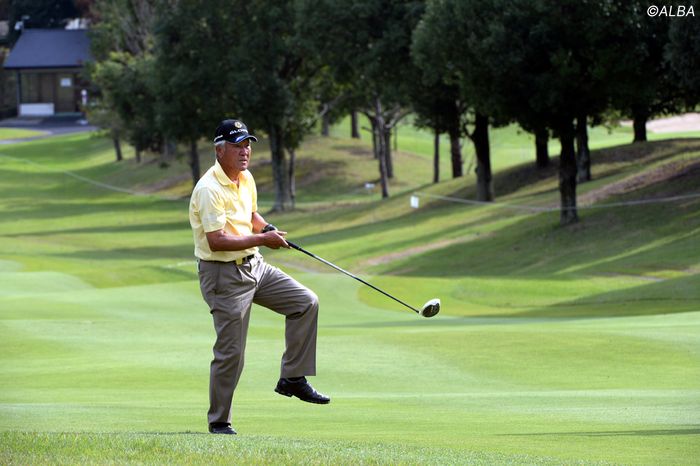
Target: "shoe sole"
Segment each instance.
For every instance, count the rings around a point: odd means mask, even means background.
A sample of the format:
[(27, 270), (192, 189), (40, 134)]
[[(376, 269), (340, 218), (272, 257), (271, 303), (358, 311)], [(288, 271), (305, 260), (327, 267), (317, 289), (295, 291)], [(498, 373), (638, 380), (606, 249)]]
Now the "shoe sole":
[(323, 400), (308, 400), (300, 398), (297, 396), (287, 392), (280, 390), (277, 388), (275, 388), (274, 391), (279, 394), (284, 396), (289, 397), (295, 396), (302, 401), (315, 404), (329, 404), (330, 400), (325, 401)]

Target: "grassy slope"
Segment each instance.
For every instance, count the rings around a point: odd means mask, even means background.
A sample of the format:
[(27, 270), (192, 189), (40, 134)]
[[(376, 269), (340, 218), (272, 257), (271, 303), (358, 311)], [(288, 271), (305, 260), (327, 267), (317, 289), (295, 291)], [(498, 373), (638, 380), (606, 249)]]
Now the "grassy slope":
[[(361, 141), (314, 140), (303, 149), (321, 160), (303, 162), (300, 191), (304, 200), (355, 202), (348, 205), (305, 205), (300, 212), (269, 216), (310, 249), (416, 304), (436, 295), (443, 299), (443, 314), (429, 321), (417, 319), (339, 273), (323, 273), (323, 266), (287, 250), (266, 254), (271, 262), (282, 264), (318, 293), (322, 301), (318, 387), (335, 398), (329, 407), (308, 406), (272, 394), (282, 344), (283, 322), (272, 313), (256, 309), (252, 323), (246, 371), (236, 397), (235, 425), (243, 434), (234, 442), (203, 435), (211, 323), (202, 306), (193, 270), (185, 202), (112, 192), (60, 172), (65, 171), (122, 187), (145, 189), (154, 176), (178, 179), (177, 166), (164, 174), (153, 163), (134, 176), (130, 166), (112, 164), (109, 142), (80, 135), (4, 148), (0, 163), (3, 217), (0, 221), (0, 371), (0, 462), (111, 462), (274, 463), (585, 463), (602, 462), (687, 464), (698, 456), (700, 380), (699, 199), (665, 204), (581, 211), (583, 222), (574, 228), (558, 228), (556, 212), (532, 215), (498, 206), (472, 207), (423, 198), (418, 211), (410, 209), (407, 196), (415, 189), (448, 196), (473, 194), (473, 187), (459, 179), (428, 187), (429, 155), (400, 153), (395, 198), (380, 203), (358, 188), (376, 168)], [(663, 142), (594, 152), (594, 182), (580, 187), (581, 201), (603, 203), (697, 192), (700, 145), (696, 140)], [(500, 202), (556, 207), (556, 172), (543, 176), (522, 168), (500, 172), (496, 182)], [(263, 191), (270, 176), (264, 159), (255, 170)], [(320, 168), (335, 179), (330, 187), (309, 175)]]

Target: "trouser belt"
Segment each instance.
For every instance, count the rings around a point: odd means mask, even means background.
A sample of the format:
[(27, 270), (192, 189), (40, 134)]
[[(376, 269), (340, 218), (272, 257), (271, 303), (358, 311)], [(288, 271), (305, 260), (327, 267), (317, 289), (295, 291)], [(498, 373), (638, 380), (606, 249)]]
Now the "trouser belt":
[(228, 262), (220, 261), (214, 261), (208, 260), (200, 259), (198, 260), (202, 262), (219, 263), (223, 264), (230, 263), (234, 263), (239, 266), (249, 262), (255, 258), (256, 256), (257, 255), (254, 254)]
[(238, 265), (242, 265), (249, 262), (256, 257), (254, 254), (238, 259), (237, 258), (234, 262)]

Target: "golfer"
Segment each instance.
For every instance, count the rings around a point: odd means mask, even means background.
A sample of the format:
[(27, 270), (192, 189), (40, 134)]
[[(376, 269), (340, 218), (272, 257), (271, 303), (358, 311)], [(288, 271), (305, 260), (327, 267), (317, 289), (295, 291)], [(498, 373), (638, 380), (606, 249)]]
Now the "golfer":
[(189, 216), (194, 238), (201, 292), (211, 312), (217, 337), (213, 349), (214, 358), (210, 368), (210, 407), (208, 413), (209, 432), (217, 434), (237, 434), (231, 426), (231, 409), (233, 395), (244, 365), (244, 355), (251, 308), (253, 303), (263, 306), (285, 316), (285, 332), (286, 348), (281, 361), (281, 376), (274, 391), (288, 397), (295, 396), (306, 402), (328, 404), (330, 399), (314, 390), (305, 377), (315, 375), (318, 304), (317, 295), (278, 269), (267, 264), (257, 248), (263, 246), (274, 249), (290, 247), (285, 240), (286, 233), (267, 223), (258, 211), (256, 184), (248, 169), (252, 153), (251, 141), (258, 141), (241, 121), (229, 119), (221, 122), (216, 131), (214, 141), (216, 161), (197, 183), (191, 196)]

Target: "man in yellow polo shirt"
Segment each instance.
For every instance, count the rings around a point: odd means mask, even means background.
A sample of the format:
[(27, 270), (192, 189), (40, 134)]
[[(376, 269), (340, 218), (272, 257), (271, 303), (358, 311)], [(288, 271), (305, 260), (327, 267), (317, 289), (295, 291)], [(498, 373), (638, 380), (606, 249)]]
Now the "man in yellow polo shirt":
[(284, 238), (286, 233), (267, 223), (257, 210), (257, 194), (255, 182), (248, 169), (252, 152), (251, 141), (258, 141), (241, 121), (228, 119), (221, 122), (216, 131), (214, 142), (216, 155), (216, 162), (202, 177), (193, 190), (189, 208), (189, 217), (193, 232), (201, 291), (213, 317), (217, 338), (213, 348), (214, 357), (210, 370), (210, 406), (208, 414), (209, 432), (220, 434), (236, 434), (231, 425), (231, 409), (233, 394), (243, 369), (245, 346), (251, 308), (253, 302), (286, 316), (285, 340), (287, 345), (281, 363), (281, 376), (274, 391), (288, 397), (295, 396), (304, 401), (321, 404), (328, 404), (331, 399), (315, 391), (304, 377), (315, 375), (318, 299), (314, 293), (275, 267), (268, 265), (258, 251), (258, 247), (265, 246), (273, 249), (290, 248)]

